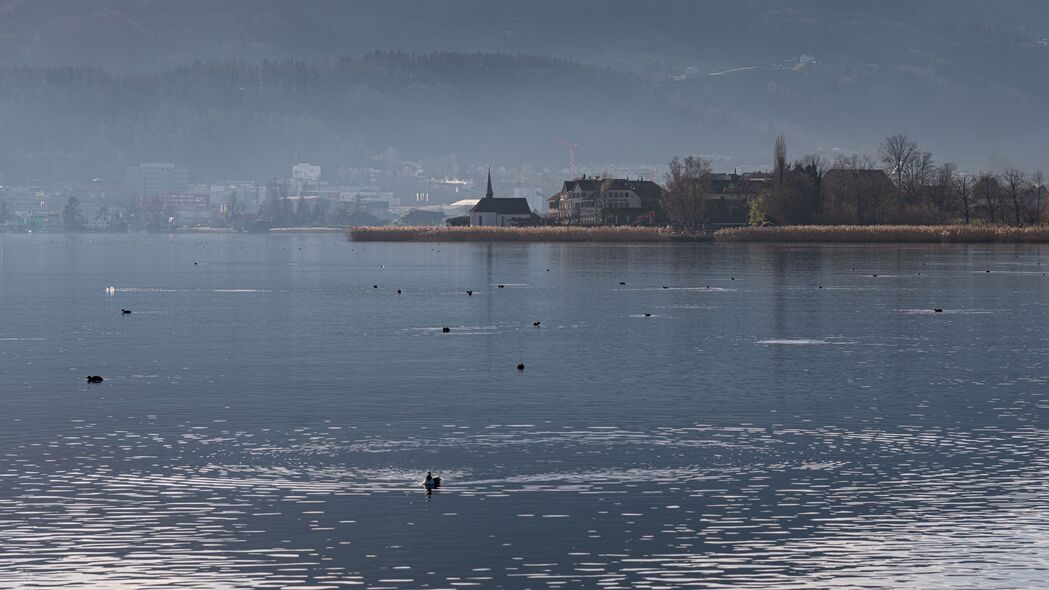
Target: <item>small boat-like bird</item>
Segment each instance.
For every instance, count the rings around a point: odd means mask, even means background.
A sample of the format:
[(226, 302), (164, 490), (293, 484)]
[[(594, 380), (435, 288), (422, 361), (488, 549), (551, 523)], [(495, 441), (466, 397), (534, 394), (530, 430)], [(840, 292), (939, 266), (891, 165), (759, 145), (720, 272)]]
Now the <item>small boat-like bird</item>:
[(433, 477), (431, 472), (428, 471), (425, 479), (423, 484), (428, 490), (432, 489), (439, 488), (441, 484), (441, 477)]

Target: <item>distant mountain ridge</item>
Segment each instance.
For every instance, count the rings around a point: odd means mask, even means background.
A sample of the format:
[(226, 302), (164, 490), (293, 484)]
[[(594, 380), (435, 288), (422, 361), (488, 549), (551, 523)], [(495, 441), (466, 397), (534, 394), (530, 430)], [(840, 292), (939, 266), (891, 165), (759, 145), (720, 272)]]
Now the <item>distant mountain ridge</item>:
[[(956, 159), (971, 168), (1011, 164), (1042, 168), (1049, 143), (1039, 124), (1049, 112), (1049, 8), (1041, 0), (1005, 0), (992, 3), (974, 0), (713, 0), (694, 2), (667, 0), (537, 0), (523, 4), (457, 0), (368, 2), (321, 0), (303, 3), (280, 0), (92, 0), (0, 0), (0, 64), (42, 66), (77, 64), (103, 68), (114, 81), (118, 72), (156, 72), (127, 79), (163, 86), (207, 65), (185, 67), (197, 60), (249, 66), (268, 60), (303, 60), (318, 72), (347, 55), (357, 58), (376, 51), (459, 54), (526, 54), (558, 58), (538, 68), (526, 59), (460, 59), (463, 76), (462, 112), (435, 111), (434, 92), (447, 92), (444, 68), (420, 87), (425, 71), (391, 78), (381, 92), (403, 109), (459, 123), (469, 134), (422, 140), (421, 134), (389, 132), (401, 123), (397, 114), (346, 115), (332, 128), (323, 115), (287, 105), (254, 111), (264, 126), (294, 115), (339, 136), (338, 144), (374, 153), (392, 145), (406, 154), (471, 157), (474, 151), (541, 163), (556, 161), (549, 142), (565, 135), (580, 144), (580, 157), (593, 161), (657, 161), (678, 150), (730, 154), (742, 163), (758, 162), (777, 133), (786, 132), (793, 152), (872, 151), (882, 136), (906, 132), (942, 158)], [(172, 88), (175, 96), (164, 99), (171, 112), (208, 111), (206, 98)], [(622, 100), (603, 86), (588, 89), (582, 64), (596, 66), (601, 75), (629, 88)], [(504, 100), (508, 119), (523, 108), (533, 120), (521, 127), (484, 110)], [(15, 90), (8, 88), (9, 108), (0, 111), (0, 125), (21, 112)], [(374, 92), (375, 81), (353, 82), (337, 91)], [(574, 94), (583, 94), (601, 105), (595, 108)], [(4, 138), (0, 150), (18, 151)], [(506, 85), (520, 76), (529, 84)], [(422, 60), (419, 67), (436, 67), (436, 62)], [(317, 93), (336, 92), (319, 83)], [(501, 82), (483, 85), (485, 75)]]

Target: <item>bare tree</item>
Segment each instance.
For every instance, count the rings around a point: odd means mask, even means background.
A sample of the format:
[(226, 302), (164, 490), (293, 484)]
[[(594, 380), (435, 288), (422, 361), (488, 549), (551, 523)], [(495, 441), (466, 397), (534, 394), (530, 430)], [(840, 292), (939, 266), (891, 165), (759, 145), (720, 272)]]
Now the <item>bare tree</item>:
[(824, 158), (815, 154), (806, 154), (799, 159), (798, 162), (802, 167), (808, 170), (811, 170), (818, 174), (822, 174), (829, 167), (829, 162)]
[(985, 172), (980, 174), (976, 180), (974, 187), (974, 191), (977, 200), (986, 212), (989, 223), (994, 223), (1000, 220), (999, 213), (1001, 209), (1001, 195), (1000, 184), (998, 178), (995, 174), (989, 172)]
[(1042, 223), (1043, 213), (1045, 204), (1046, 188), (1045, 184), (1046, 180), (1045, 174), (1042, 170), (1037, 170), (1032, 174), (1031, 181), (1032, 192), (1033, 192), (1032, 198), (1036, 208), (1036, 216), (1037, 222)]
[(235, 189), (231, 194), (228, 200), (227, 214), (231, 227), (237, 227), (242, 211), (242, 207)]
[(946, 162), (935, 169), (934, 175), (933, 194), (930, 195), (934, 205), (941, 214), (945, 214), (954, 200), (954, 193), (956, 189), (957, 166), (951, 162)]
[(895, 134), (886, 138), (879, 147), (878, 155), (886, 171), (895, 181), (897, 188), (897, 199), (901, 199), (903, 194), (903, 184), (904, 176), (911, 165), (919, 150), (917, 144), (904, 134)]
[[(854, 218), (854, 223), (858, 224), (879, 223), (887, 201), (892, 198), (893, 184), (876, 167), (875, 161), (867, 155), (845, 155), (837, 157), (832, 170), (828, 172), (822, 186), (822, 190), (825, 196), (829, 196), (839, 210), (839, 216)], [(832, 176), (831, 172), (840, 172)]]
[(285, 227), (290, 220), (292, 212), (289, 197), (291, 191), (289, 180), (282, 177), (271, 180), (266, 187), (266, 198), (260, 210), (260, 217), (275, 227)]
[(691, 156), (682, 161), (677, 158), (671, 160), (666, 177), (666, 185), (661, 198), (662, 207), (671, 221), (690, 230), (696, 230), (703, 222), (704, 197), (709, 190), (711, 182), (711, 166), (709, 160)]
[(904, 194), (908, 201), (913, 202), (919, 201), (927, 195), (923, 194), (929, 184), (935, 168), (932, 153), (918, 150), (906, 166), (903, 178)]
[(967, 175), (960, 175), (955, 183), (954, 198), (955, 207), (958, 212), (962, 214), (966, 225), (971, 224), (971, 217), (975, 198), (972, 178)]
[(1014, 221), (1016, 226), (1022, 225), (1022, 217), (1026, 209), (1026, 205), (1025, 201), (1027, 197), (1025, 183), (1026, 185), (1026, 176), (1024, 172), (1015, 168), (1009, 168), (1003, 173), (1002, 178), (1007, 198), (1014, 214)]

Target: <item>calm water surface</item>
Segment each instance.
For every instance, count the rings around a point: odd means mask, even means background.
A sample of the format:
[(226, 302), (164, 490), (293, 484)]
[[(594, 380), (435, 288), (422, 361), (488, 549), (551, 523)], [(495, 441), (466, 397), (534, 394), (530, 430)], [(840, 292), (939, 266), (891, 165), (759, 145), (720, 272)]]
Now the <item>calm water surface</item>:
[[(112, 236), (6, 235), (0, 240), (0, 588), (455, 588), (717, 588), (1032, 588), (1049, 586), (1049, 307), (1049, 249), (1032, 246), (952, 246), (360, 244), (338, 236)], [(447, 484), (429, 497), (419, 483), (426, 469), (442, 475)], [(86, 374), (105, 375), (104, 384), (87, 385)]]

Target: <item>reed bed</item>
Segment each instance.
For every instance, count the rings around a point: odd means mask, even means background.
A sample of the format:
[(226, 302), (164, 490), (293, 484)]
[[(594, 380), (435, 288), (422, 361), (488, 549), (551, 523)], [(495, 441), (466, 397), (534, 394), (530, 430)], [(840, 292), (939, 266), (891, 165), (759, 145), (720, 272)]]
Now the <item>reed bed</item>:
[(664, 228), (619, 226), (615, 227), (486, 227), (471, 226), (459, 227), (428, 227), (422, 226), (386, 227), (359, 226), (348, 229), (349, 237), (355, 241), (404, 241), (427, 242), (465, 242), (469, 241), (488, 242), (660, 242), (690, 238), (672, 232)]
[(922, 243), (1049, 243), (1049, 226), (1014, 227), (999, 225), (950, 225), (928, 226), (905, 225), (829, 226), (803, 226), (755, 227), (729, 228), (720, 230), (714, 234), (714, 240), (725, 242), (789, 242)]
[(268, 232), (275, 233), (337, 233), (345, 231), (347, 227), (344, 226), (340, 227), (286, 227), (270, 228)]

